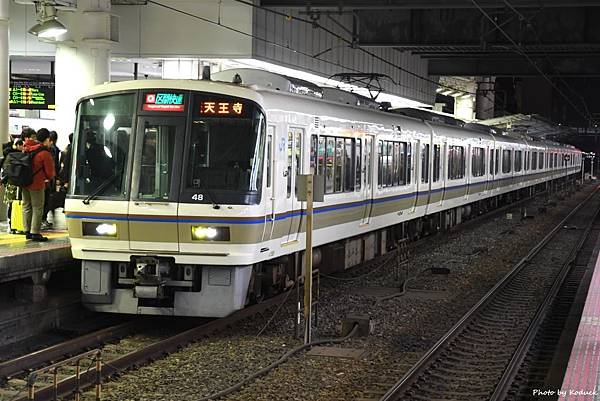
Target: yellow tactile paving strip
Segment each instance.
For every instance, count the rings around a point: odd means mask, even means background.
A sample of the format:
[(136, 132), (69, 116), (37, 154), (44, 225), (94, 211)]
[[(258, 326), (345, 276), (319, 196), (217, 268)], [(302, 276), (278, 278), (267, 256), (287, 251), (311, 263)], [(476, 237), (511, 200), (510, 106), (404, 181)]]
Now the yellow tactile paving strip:
[[(6, 245), (22, 243), (31, 242), (31, 241), (26, 240), (25, 236), (16, 234), (2, 233), (0, 236), (0, 245)], [(64, 238), (68, 237), (67, 231), (46, 231), (41, 234), (51, 239)]]

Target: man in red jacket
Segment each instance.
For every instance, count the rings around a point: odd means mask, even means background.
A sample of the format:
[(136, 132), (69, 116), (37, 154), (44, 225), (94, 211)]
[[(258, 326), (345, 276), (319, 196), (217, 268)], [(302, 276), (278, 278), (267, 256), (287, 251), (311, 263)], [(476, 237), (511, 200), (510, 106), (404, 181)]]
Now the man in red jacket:
[(44, 205), (44, 191), (49, 182), (55, 177), (55, 166), (53, 158), (48, 149), (50, 142), (50, 134), (47, 129), (41, 128), (36, 135), (36, 140), (29, 138), (24, 142), (24, 152), (33, 152), (42, 149), (35, 154), (32, 161), (33, 181), (30, 185), (24, 188), (22, 192), (23, 202), (23, 223), (27, 239), (39, 242), (43, 242), (49, 239), (41, 235), (40, 230)]

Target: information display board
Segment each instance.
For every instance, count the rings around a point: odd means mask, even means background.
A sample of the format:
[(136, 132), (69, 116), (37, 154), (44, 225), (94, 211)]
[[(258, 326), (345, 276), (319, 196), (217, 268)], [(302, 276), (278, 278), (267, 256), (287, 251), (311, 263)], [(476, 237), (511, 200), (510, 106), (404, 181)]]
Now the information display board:
[(15, 81), (11, 80), (9, 91), (9, 105), (11, 109), (55, 109), (55, 83), (48, 81)]

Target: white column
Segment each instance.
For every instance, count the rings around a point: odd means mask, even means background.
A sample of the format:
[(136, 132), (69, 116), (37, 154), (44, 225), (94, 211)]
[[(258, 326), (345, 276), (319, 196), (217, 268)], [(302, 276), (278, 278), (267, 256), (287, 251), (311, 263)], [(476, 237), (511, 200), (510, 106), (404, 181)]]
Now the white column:
[(110, 62), (111, 48), (117, 39), (111, 36), (111, 23), (115, 23), (110, 17), (111, 0), (77, 0), (77, 10), (68, 12), (60, 12), (59, 19), (68, 27), (68, 32), (57, 40), (55, 66), (56, 90), (56, 124), (59, 137), (59, 147), (64, 147), (67, 143), (67, 137), (74, 129), (76, 123), (75, 118), (75, 110), (78, 99), (86, 94), (92, 87), (110, 81)]
[(10, 0), (0, 0), (0, 142), (5, 143), (9, 137), (9, 100), (8, 96), (9, 86), (9, 5)]
[[(78, 99), (86, 93), (93, 86), (109, 81), (110, 75), (110, 48), (104, 44), (100, 44), (93, 48), (88, 44), (79, 43), (75, 45), (58, 44), (56, 50), (55, 66), (56, 98), (56, 121), (57, 131), (63, 140), (75, 129), (75, 110)], [(67, 143), (61, 141), (63, 146)]]

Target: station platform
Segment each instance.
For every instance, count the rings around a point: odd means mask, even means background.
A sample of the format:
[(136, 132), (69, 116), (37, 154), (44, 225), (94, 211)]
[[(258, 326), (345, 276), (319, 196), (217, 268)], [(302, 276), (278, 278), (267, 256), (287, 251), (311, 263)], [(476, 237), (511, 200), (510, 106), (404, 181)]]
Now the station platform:
[(600, 243), (597, 243), (590, 264), (594, 264), (592, 276), (574, 341), (567, 366), (558, 397), (559, 400), (578, 401), (589, 401), (600, 400), (600, 254)]
[(31, 277), (33, 284), (41, 284), (48, 280), (53, 271), (62, 269), (73, 262), (68, 236), (65, 227), (63, 213), (55, 213), (56, 218), (54, 223), (55, 229), (41, 232), (50, 240), (42, 243), (26, 240), (24, 235), (7, 233), (8, 227), (6, 222), (0, 222), (0, 284)]

